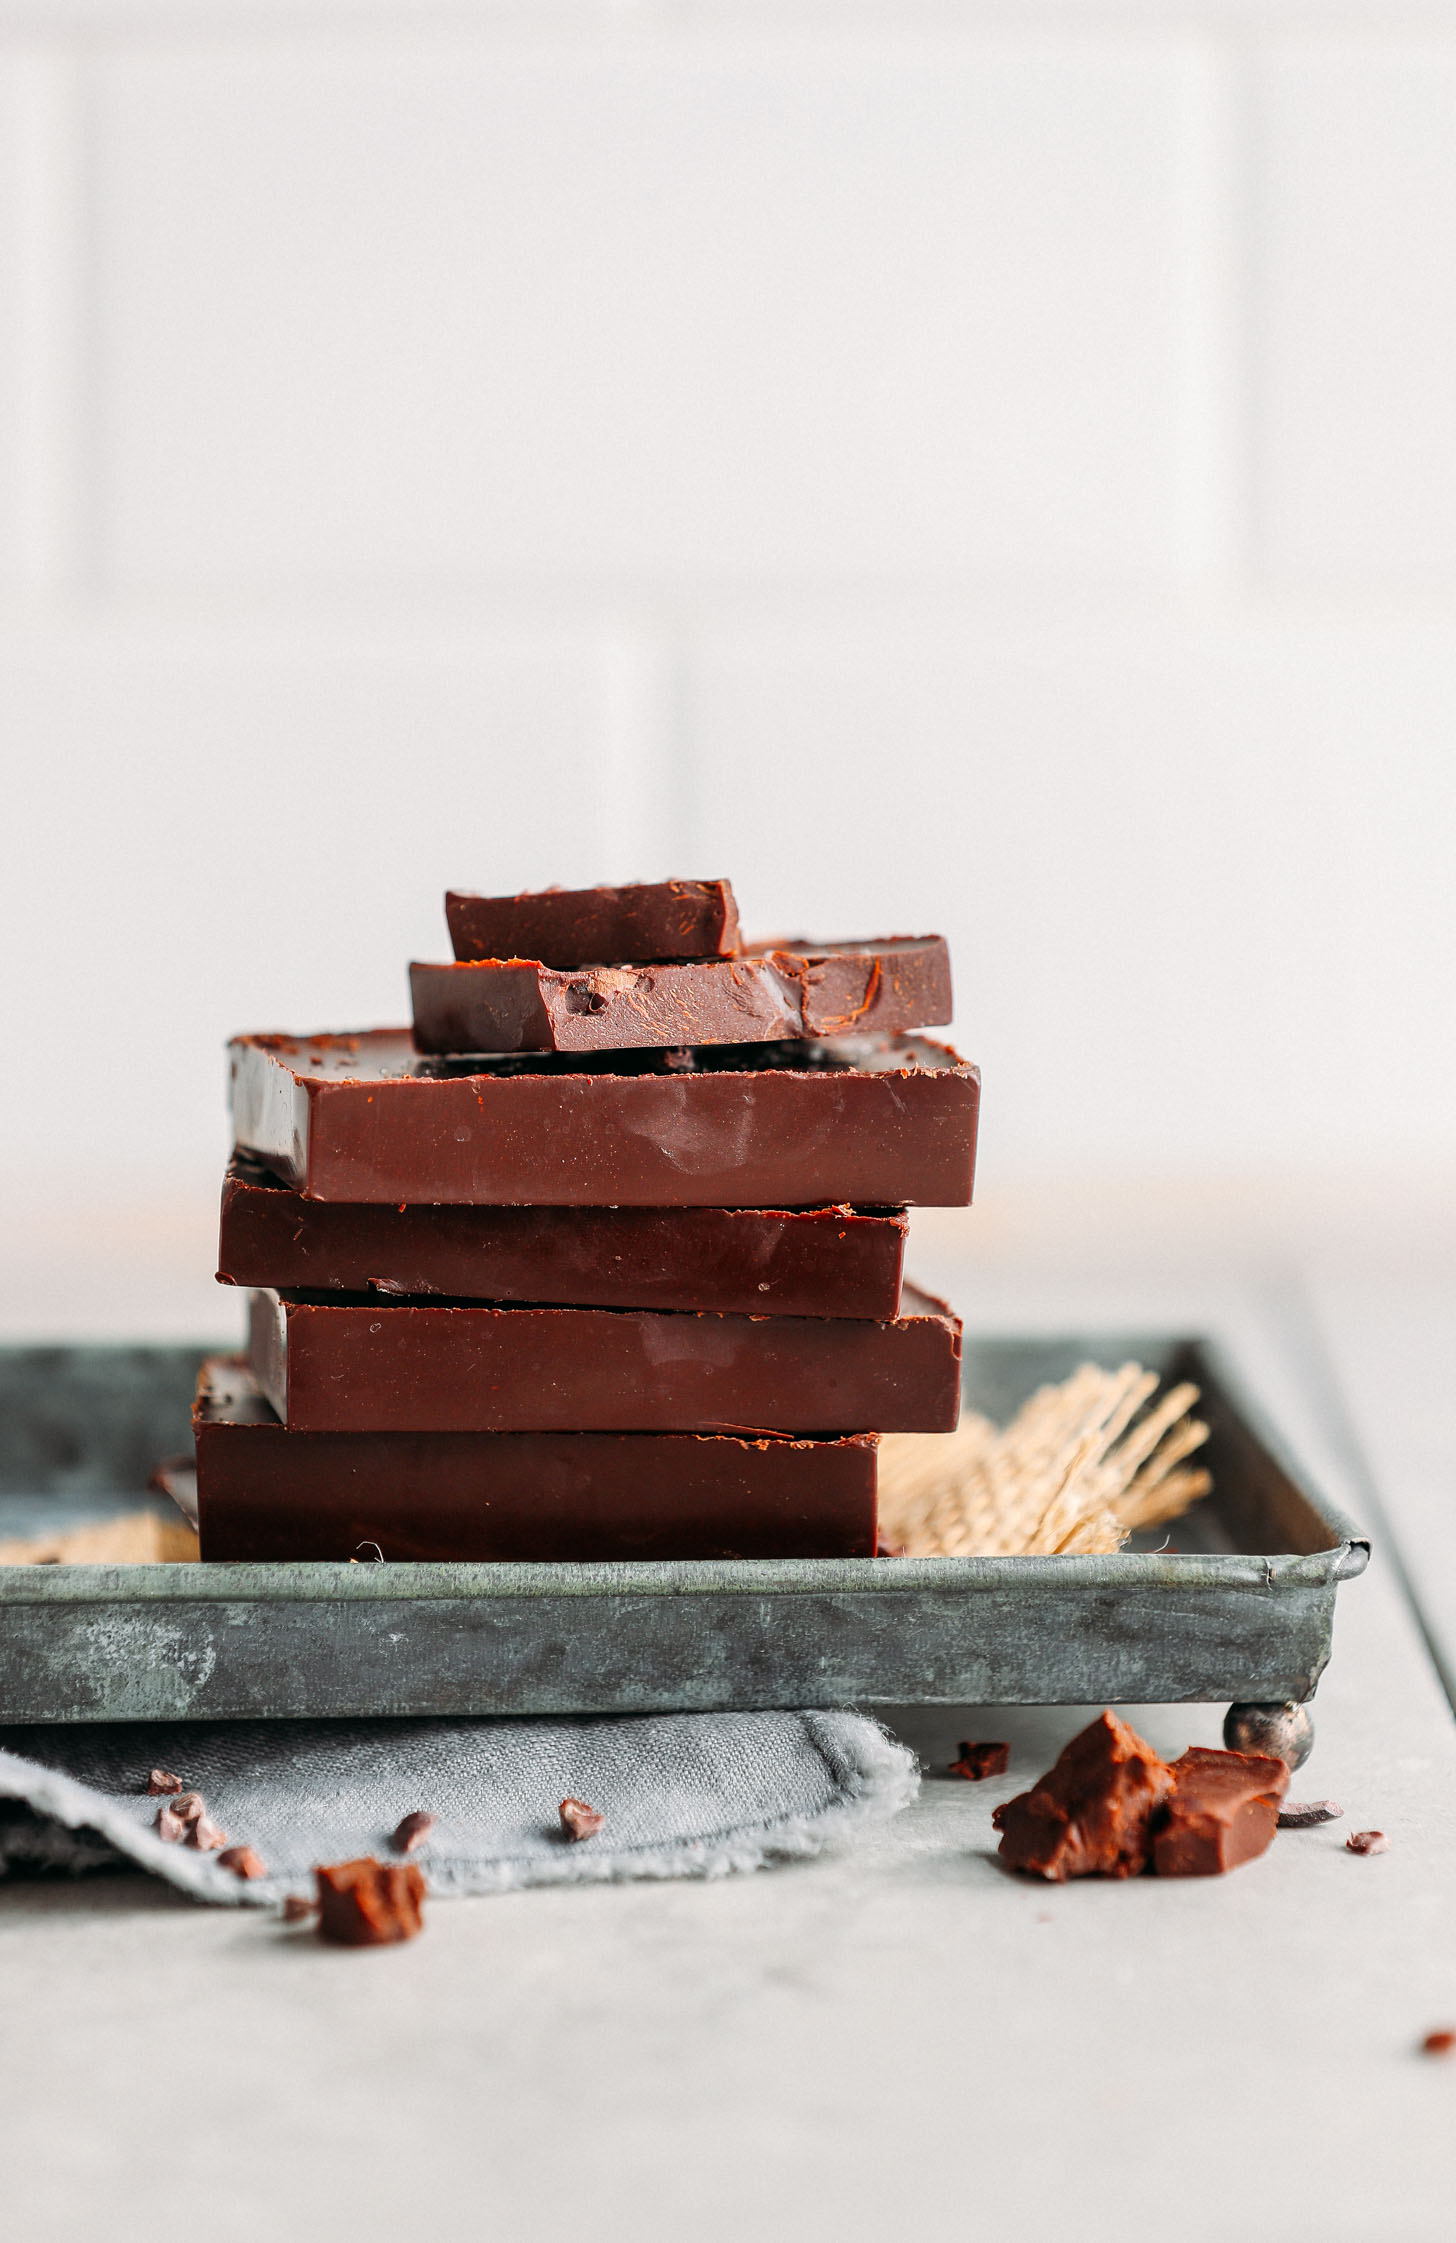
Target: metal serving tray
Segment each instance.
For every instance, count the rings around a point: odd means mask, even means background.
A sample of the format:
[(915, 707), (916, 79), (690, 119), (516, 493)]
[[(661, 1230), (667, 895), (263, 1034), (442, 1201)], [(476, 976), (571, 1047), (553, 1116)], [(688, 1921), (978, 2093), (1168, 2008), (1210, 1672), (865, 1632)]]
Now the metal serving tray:
[[(966, 1400), (1002, 1420), (1036, 1387), (1090, 1359), (1111, 1366), (1134, 1357), (1169, 1378), (1193, 1377), (1201, 1389), (1215, 1492), (1173, 1529), (1178, 1553), (1057, 1558), (717, 1561), (599, 1564), (200, 1564), (112, 1566), (0, 1566), (0, 1719), (9, 1722), (308, 1716), (517, 1714), (876, 1703), (1305, 1702), (1329, 1658), (1336, 1585), (1365, 1569), (1370, 1544), (1311, 1488), (1210, 1343), (1146, 1334), (1096, 1334), (1053, 1341), (966, 1340)], [(200, 1349), (70, 1347), (0, 1350), (0, 1537), (41, 1532), (139, 1506), (154, 1461), (189, 1444), (188, 1414)]]

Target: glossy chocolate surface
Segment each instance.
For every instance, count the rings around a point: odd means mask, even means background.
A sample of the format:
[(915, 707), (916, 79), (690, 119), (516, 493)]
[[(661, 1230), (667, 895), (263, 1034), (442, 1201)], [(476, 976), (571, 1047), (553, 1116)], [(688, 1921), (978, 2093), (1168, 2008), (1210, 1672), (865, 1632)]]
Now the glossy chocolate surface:
[(712, 1047), (700, 1052), (649, 1051), (464, 1061), (421, 1057), (405, 1029), (352, 1034), (243, 1036), (229, 1045), (235, 1142), (308, 1198), (330, 1201), (560, 1206), (816, 1207), (839, 1203), (878, 1206), (969, 1204), (973, 1177), (980, 1074), (946, 1047), (920, 1037)]
[(1153, 1846), (1153, 1865), (1159, 1876), (1194, 1876), (1220, 1874), (1260, 1855), (1275, 1836), (1280, 1805), (1288, 1789), (1289, 1769), (1281, 1759), (1192, 1747), (1171, 1764), (1172, 1787), (1157, 1826)]
[(682, 1208), (537, 1208), (323, 1203), (304, 1199), (244, 1156), (235, 1156), (222, 1189), (218, 1276), (229, 1284), (280, 1289), (331, 1289), (604, 1307), (714, 1310), (739, 1313), (894, 1318), (899, 1309), (906, 1216), (894, 1211), (863, 1213), (846, 1208), (782, 1211)]
[(487, 897), (457, 890), (446, 893), (445, 910), (454, 953), (458, 960), (527, 959), (564, 969), (621, 961), (657, 961), (733, 955), (739, 943), (738, 916), (730, 882), (722, 880), (666, 882), (579, 890), (551, 890), (508, 897)]
[(563, 972), (522, 958), (442, 965), (415, 963), (410, 968), (415, 1043), (429, 1053), (572, 1052), (753, 1043), (866, 1033), (894, 1034), (947, 1023), (953, 1013), (949, 960), (943, 937), (895, 937), (872, 943), (772, 948), (737, 957), (660, 965), (621, 964)]
[(242, 1363), (218, 1357), (203, 1367), (194, 1419), (201, 1554), (204, 1560), (372, 1560), (372, 1543), (388, 1561), (472, 1561), (567, 1562), (874, 1555), (877, 1446), (871, 1435), (816, 1442), (663, 1434), (298, 1433), (284, 1430)]
[(252, 1294), (248, 1356), (260, 1388), (289, 1429), (317, 1431), (641, 1431), (826, 1434), (844, 1431), (942, 1431), (954, 1428), (959, 1410), (961, 1325), (944, 1305), (905, 1287), (903, 1316), (889, 1322), (543, 1307), (487, 1307), (477, 1303), (393, 1302), (329, 1295)]

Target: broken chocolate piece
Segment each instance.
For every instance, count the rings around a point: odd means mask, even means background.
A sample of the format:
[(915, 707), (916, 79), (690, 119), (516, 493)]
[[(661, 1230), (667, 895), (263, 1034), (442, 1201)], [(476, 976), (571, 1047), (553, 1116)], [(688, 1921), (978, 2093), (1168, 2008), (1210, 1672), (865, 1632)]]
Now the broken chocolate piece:
[(982, 1742), (966, 1741), (958, 1745), (958, 1759), (950, 1765), (950, 1772), (961, 1776), (970, 1781), (980, 1781), (1005, 1773), (1009, 1765), (1010, 1743), (995, 1741)]
[(527, 959), (564, 969), (628, 960), (646, 962), (732, 956), (739, 943), (738, 915), (731, 885), (727, 880), (691, 881), (684, 880), (578, 890), (553, 889), (507, 897), (488, 897), (469, 892), (447, 891), (444, 907), (454, 952), (458, 960)]
[(228, 1835), (204, 1812), (190, 1819), (187, 1826), (186, 1843), (196, 1850), (220, 1852), (229, 1847)]
[(319, 1912), (318, 1935), (327, 1942), (355, 1946), (396, 1943), (412, 1938), (423, 1929), (421, 1908), (426, 1888), (420, 1870), (412, 1864), (387, 1864), (365, 1858), (334, 1865), (319, 1865), (315, 1870)]
[(1343, 1811), (1339, 1804), (1331, 1800), (1296, 1802), (1286, 1800), (1278, 1815), (1278, 1829), (1314, 1827), (1342, 1817)]
[(275, 1289), (322, 1288), (537, 1304), (891, 1319), (899, 1313), (906, 1216), (897, 1210), (862, 1212), (846, 1207), (786, 1210), (618, 1207), (583, 1208), (348, 1204), (304, 1199), (244, 1155), (234, 1155), (222, 1193), (218, 1276), (223, 1283)]
[(317, 1902), (295, 1894), (290, 1894), (285, 1897), (281, 1905), (281, 1918), (286, 1923), (299, 1923), (317, 1914)]
[(554, 1562), (732, 1558), (871, 1557), (875, 1547), (877, 1436), (860, 1434), (825, 1440), (680, 1434), (292, 1433), (282, 1426), (242, 1362), (216, 1357), (203, 1364), (192, 1418), (197, 1457), (194, 1506), (202, 1556), (209, 1561), (349, 1560), (366, 1540), (395, 1562)]
[(202, 1795), (194, 1790), (178, 1793), (171, 1801), (173, 1812), (189, 1824), (204, 1813), (205, 1807)]
[(559, 1815), (563, 1833), (570, 1842), (578, 1842), (592, 1837), (604, 1827), (604, 1815), (584, 1801), (568, 1796), (559, 1803)]
[(180, 1843), (186, 1839), (191, 1825), (189, 1819), (177, 1813), (171, 1802), (160, 1807), (157, 1813), (154, 1826), (159, 1837), (165, 1842)]
[(901, 1317), (891, 1321), (772, 1317), (422, 1301), (384, 1303), (345, 1294), (252, 1294), (248, 1354), (255, 1380), (290, 1431), (805, 1433), (859, 1430), (937, 1432), (955, 1428), (960, 1404), (961, 1326), (944, 1302), (906, 1286)]
[(147, 1794), (152, 1796), (180, 1794), (183, 1790), (183, 1783), (180, 1777), (170, 1772), (155, 1768), (151, 1770), (147, 1787)]
[(1150, 1855), (1149, 1821), (1172, 1787), (1172, 1773), (1150, 1746), (1109, 1710), (1076, 1736), (1037, 1785), (996, 1808), (992, 1825), (1002, 1833), (1000, 1855), (1008, 1865), (1057, 1881), (1093, 1873), (1125, 1878), (1142, 1873)]
[(232, 1113), (237, 1144), (310, 1199), (359, 1203), (472, 1203), (485, 1205), (770, 1207), (964, 1205), (971, 1198), (979, 1075), (946, 1047), (918, 1038), (709, 1047), (683, 1072), (669, 1067), (660, 1051), (462, 1061), (426, 1059), (415, 1052), (407, 1030), (377, 1030), (353, 1036), (243, 1036), (230, 1044)]
[(228, 1846), (218, 1853), (218, 1864), (242, 1880), (250, 1881), (267, 1877), (267, 1867), (255, 1850), (247, 1845)]
[(1282, 1759), (1194, 1747), (1171, 1764), (1172, 1790), (1162, 1808), (1153, 1842), (1153, 1867), (1159, 1876), (1196, 1876), (1222, 1873), (1260, 1855), (1272, 1841), (1277, 1826), (1279, 1805), (1287, 1789), (1290, 1772)]
[(435, 1825), (436, 1817), (431, 1813), (421, 1810), (415, 1810), (405, 1815), (394, 1830), (391, 1840), (392, 1848), (397, 1852), (406, 1853), (414, 1850), (422, 1844)]
[(1421, 2052), (1428, 2056), (1443, 2057), (1451, 2054), (1456, 2045), (1456, 2031), (1442, 2028), (1425, 2034), (1421, 2044)]
[(948, 952), (943, 937), (930, 936), (764, 950), (733, 958), (664, 965), (604, 965), (562, 973), (523, 957), (454, 964), (412, 963), (410, 969), (414, 1041), (420, 1051), (434, 1054), (609, 1051), (753, 1044), (829, 1036), (906, 1033), (949, 1022), (953, 1010)]
[(1345, 1841), (1346, 1850), (1359, 1855), (1370, 1855), (1382, 1853), (1390, 1849), (1390, 1841), (1384, 1833), (1378, 1830), (1366, 1830), (1350, 1834)]

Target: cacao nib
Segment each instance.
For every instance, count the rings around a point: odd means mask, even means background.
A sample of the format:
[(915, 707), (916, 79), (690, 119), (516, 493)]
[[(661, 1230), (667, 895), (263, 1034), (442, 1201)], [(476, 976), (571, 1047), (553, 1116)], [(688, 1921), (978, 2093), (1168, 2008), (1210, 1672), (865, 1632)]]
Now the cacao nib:
[(406, 1853), (412, 1851), (422, 1844), (435, 1824), (435, 1815), (422, 1810), (415, 1810), (403, 1817), (392, 1835), (391, 1844), (395, 1852)]
[(584, 1801), (568, 1796), (559, 1803), (559, 1815), (563, 1832), (569, 1841), (576, 1842), (589, 1838), (604, 1828), (604, 1815)]
[(240, 1879), (249, 1881), (264, 1878), (267, 1874), (266, 1866), (254, 1849), (246, 1845), (234, 1845), (226, 1848), (218, 1853), (219, 1866), (230, 1871)]
[(961, 1776), (970, 1781), (981, 1781), (1005, 1773), (1009, 1765), (1010, 1748), (1008, 1743), (996, 1741), (977, 1742), (965, 1741), (958, 1745), (958, 1759), (950, 1765), (950, 1772)]

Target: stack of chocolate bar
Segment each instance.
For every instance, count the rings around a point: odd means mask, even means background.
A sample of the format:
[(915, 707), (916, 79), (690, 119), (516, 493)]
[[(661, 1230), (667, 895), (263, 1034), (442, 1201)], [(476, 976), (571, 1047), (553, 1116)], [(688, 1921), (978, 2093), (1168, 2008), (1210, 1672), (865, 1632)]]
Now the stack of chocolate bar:
[(203, 1559), (573, 1560), (874, 1555), (878, 1434), (953, 1429), (959, 1405), (960, 1326), (946, 1306), (901, 1284), (907, 1206), (970, 1201), (979, 1088), (976, 1069), (912, 1032), (950, 1017), (949, 966), (941, 938), (742, 947), (727, 882), (675, 883), (495, 899), (452, 892), (445, 901), (456, 962), (411, 967), (414, 1031), (241, 1036), (230, 1046), (235, 1152), (223, 1190), (219, 1279), (252, 1289), (248, 1356), (205, 1365), (194, 1414), (199, 1532)]

